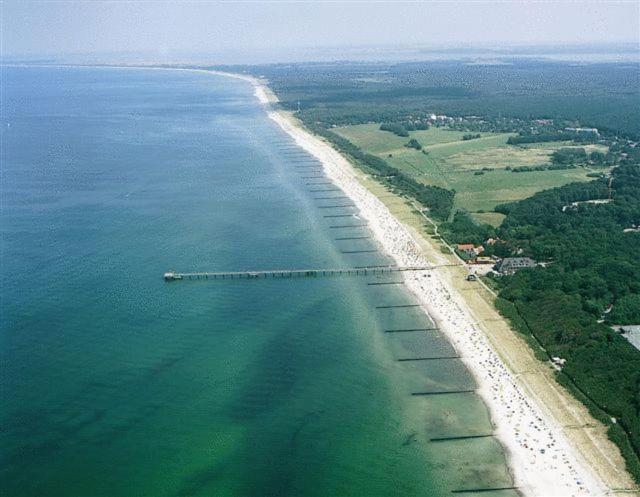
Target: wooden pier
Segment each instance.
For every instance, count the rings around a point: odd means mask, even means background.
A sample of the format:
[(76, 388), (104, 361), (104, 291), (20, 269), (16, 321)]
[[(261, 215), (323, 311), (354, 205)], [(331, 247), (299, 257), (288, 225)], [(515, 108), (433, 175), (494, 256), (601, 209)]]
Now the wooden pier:
[(439, 331), (437, 327), (433, 327), (431, 328), (417, 328), (395, 329), (387, 329), (383, 331), (386, 333), (401, 333), (420, 332), (435, 331)]
[(301, 269), (249, 271), (223, 272), (189, 272), (185, 273), (170, 271), (164, 274), (165, 281), (194, 280), (206, 280), (210, 279), (214, 280), (233, 279), (263, 279), (312, 277), (333, 276), (371, 276), (416, 271), (431, 270), (440, 266), (409, 267), (389, 266), (363, 266), (363, 267), (339, 269)]
[(453, 356), (446, 356), (424, 357), (420, 357), (400, 358), (396, 360), (399, 362), (407, 362), (426, 361), (449, 360), (460, 359), (460, 356), (457, 355)]
[(487, 434), (464, 435), (430, 438), (430, 442), (443, 442), (454, 441), (474, 439), (486, 438), (490, 438), (496, 436), (492, 433)]
[(513, 490), (517, 491), (519, 487), (513, 486), (507, 486), (505, 487), (481, 488), (476, 488), (462, 489), (452, 490), (451, 493), (456, 494), (461, 494), (482, 493), (490, 493), (502, 491)]
[(466, 389), (462, 390), (439, 391), (419, 392), (411, 392), (411, 396), (425, 396), (446, 395), (464, 394), (469, 393), (474, 393), (477, 391), (474, 389)]

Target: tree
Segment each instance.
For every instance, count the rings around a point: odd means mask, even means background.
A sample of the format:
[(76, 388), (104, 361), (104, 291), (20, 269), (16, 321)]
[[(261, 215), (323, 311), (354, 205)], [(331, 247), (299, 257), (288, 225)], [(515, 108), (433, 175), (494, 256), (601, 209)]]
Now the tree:
[(405, 147), (412, 148), (417, 149), (415, 150), (420, 150), (422, 149), (422, 145), (415, 139), (413, 138), (409, 140), (409, 141), (406, 145), (405, 143)]
[(622, 297), (615, 302), (611, 311), (607, 316), (607, 321), (608, 321), (614, 324), (625, 325), (633, 325), (640, 324), (640, 294), (630, 294)]

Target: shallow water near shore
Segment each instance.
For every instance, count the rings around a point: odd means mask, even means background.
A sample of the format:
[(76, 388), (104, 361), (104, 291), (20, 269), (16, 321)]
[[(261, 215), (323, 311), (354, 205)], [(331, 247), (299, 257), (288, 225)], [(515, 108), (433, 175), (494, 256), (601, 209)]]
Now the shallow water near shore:
[[(4, 68), (3, 174), (2, 407), (0, 486), (5, 496), (329, 496), (450, 495), (452, 490), (512, 487), (501, 446), (495, 441), (486, 408), (474, 393), (475, 383), (454, 350), (420, 309), (415, 301), (400, 283), (403, 275), (268, 280), (163, 282), (165, 270), (193, 271), (355, 267), (390, 263), (346, 198), (323, 178), (320, 163), (297, 148), (254, 99), (251, 84), (223, 77), (175, 71), (48, 68)], [(514, 490), (497, 490), (482, 495), (514, 496)], [(449, 395), (414, 395), (448, 391)], [(435, 438), (476, 437), (442, 441)]]

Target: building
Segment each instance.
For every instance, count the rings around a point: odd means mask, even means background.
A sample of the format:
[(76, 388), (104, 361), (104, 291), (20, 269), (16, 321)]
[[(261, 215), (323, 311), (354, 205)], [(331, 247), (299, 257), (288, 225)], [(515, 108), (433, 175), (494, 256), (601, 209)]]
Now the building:
[(494, 267), (494, 269), (502, 274), (512, 274), (520, 269), (525, 268), (531, 268), (537, 266), (534, 260), (528, 257), (509, 257), (503, 259), (497, 263)]
[(593, 128), (573, 127), (567, 127), (563, 129), (566, 131), (577, 133), (592, 133), (599, 136), (599, 132), (598, 128)]
[(470, 261), (475, 261), (478, 255), (484, 251), (484, 247), (480, 246), (476, 246), (472, 244), (458, 244), (456, 249)]
[(597, 205), (600, 204), (606, 204), (612, 202), (612, 199), (592, 199), (594, 200), (579, 201), (573, 202), (570, 204), (563, 206), (562, 212), (566, 212), (570, 209), (577, 209), (580, 205), (591, 204)]
[(635, 347), (640, 351), (640, 325), (625, 325), (620, 327), (620, 332), (621, 330), (623, 336)]

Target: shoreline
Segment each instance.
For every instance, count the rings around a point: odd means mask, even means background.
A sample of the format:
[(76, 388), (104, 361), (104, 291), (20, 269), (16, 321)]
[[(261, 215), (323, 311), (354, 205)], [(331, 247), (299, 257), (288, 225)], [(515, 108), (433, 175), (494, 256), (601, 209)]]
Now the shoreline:
[[(599, 453), (597, 457), (580, 450), (565, 434), (566, 426), (558, 421), (558, 409), (572, 410), (572, 405), (556, 406), (555, 415), (550, 412), (549, 397), (533, 390), (514, 366), (513, 357), (504, 357), (504, 349), (496, 347), (495, 336), (483, 329), (473, 315), (473, 307), (466, 301), (448, 272), (433, 270), (414, 273), (405, 279), (407, 288), (415, 295), (424, 310), (437, 324), (459, 352), (465, 365), (477, 381), (479, 395), (489, 409), (496, 436), (505, 449), (509, 469), (520, 492), (526, 496), (554, 497), (623, 494), (637, 495), (636, 487), (616, 484), (624, 479), (601, 478), (602, 472), (594, 462), (594, 457), (608, 460), (610, 467), (619, 464), (620, 456), (591, 440)], [(248, 75), (205, 69), (178, 67), (107, 65), (47, 65), (47, 67), (77, 67), (176, 70), (229, 77), (253, 84), (255, 97), (264, 105), (269, 117), (294, 139), (297, 145), (321, 161), (326, 176), (350, 197), (368, 223), (377, 241), (398, 265), (429, 265), (447, 262), (447, 257), (432, 250), (423, 250), (425, 244), (432, 246), (429, 240), (394, 217), (389, 207), (365, 186), (364, 174), (358, 172), (350, 162), (325, 141), (309, 132), (290, 114), (268, 108), (278, 100), (264, 80)], [(557, 388), (557, 384), (547, 384), (549, 390)], [(618, 473), (626, 474), (623, 468)]]
[[(436, 323), (460, 353), (463, 361), (478, 383), (477, 392), (489, 409), (497, 438), (504, 447), (515, 485), (524, 496), (557, 497), (596, 495), (606, 495), (611, 492), (569, 442), (559, 426), (537, 406), (533, 399), (527, 398), (515, 377), (502, 361), (468, 311), (460, 295), (435, 271), (422, 271), (405, 277), (405, 285), (417, 298), (424, 310)], [(307, 131), (291, 116), (284, 112), (267, 109), (269, 117), (294, 139), (296, 144), (321, 161), (326, 176), (349, 196), (368, 223), (378, 242), (398, 265), (411, 266), (438, 264), (447, 261), (443, 256), (440, 260), (427, 260), (421, 253), (420, 244), (400, 221), (396, 220), (386, 206), (359, 182), (356, 172), (350, 162), (325, 141)], [(255, 96), (264, 106), (278, 101), (275, 94), (258, 78), (235, 76), (253, 83)]]

